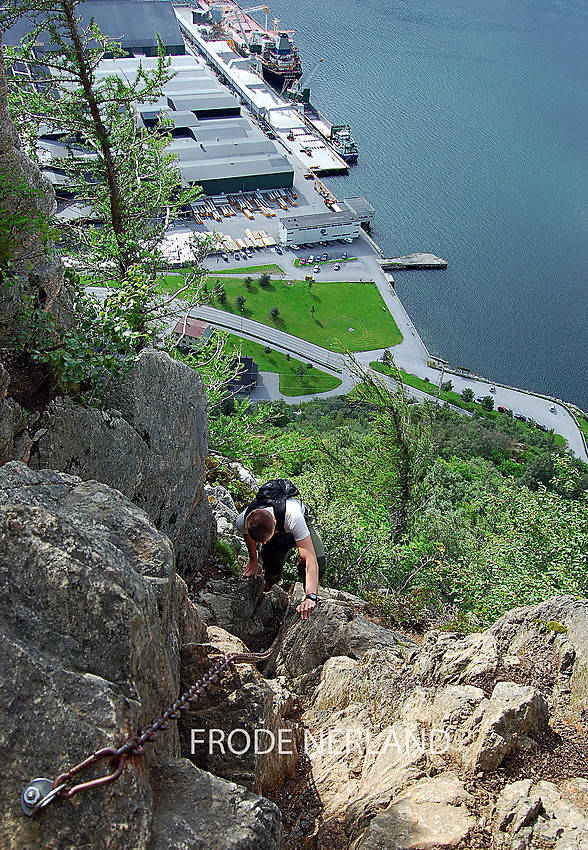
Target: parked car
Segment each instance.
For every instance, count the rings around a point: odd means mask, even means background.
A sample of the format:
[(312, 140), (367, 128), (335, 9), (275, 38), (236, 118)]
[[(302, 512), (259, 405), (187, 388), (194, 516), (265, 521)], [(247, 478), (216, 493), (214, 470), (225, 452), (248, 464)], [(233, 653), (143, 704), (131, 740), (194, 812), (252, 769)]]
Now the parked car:
[(282, 248), (278, 245), (276, 245), (275, 248), (276, 253), (277, 253), (280, 255), (284, 254), (283, 253)]
[(299, 261), (299, 265), (303, 266), (306, 265), (307, 260), (306, 259), (305, 257), (301, 257)]
[(298, 251), (300, 247), (301, 246), (296, 245), (292, 245), (291, 247), (290, 245), (292, 251)]
[(540, 430), (544, 432), (547, 432), (548, 430), (546, 426), (544, 424), (540, 423), (536, 423), (536, 427)]
[(523, 415), (521, 414), (516, 413), (518, 414), (514, 414), (514, 418), (519, 421), (522, 422), (526, 422), (528, 418)]
[(328, 254), (329, 253), (325, 252), (321, 255), (321, 260), (322, 262), (326, 262), (328, 259)]
[(346, 260), (347, 258), (347, 252), (343, 252), (342, 257), (343, 260)]
[(310, 264), (312, 264), (315, 258), (314, 255), (311, 254), (308, 258), (309, 265)]
[(227, 254), (226, 253), (222, 253), (222, 259), (227, 262), (229, 261), (229, 258)]
[(549, 411), (551, 412), (555, 412), (556, 410), (555, 406), (552, 402), (549, 406)]
[(476, 403), (481, 403), (483, 400), (483, 398), (481, 397), (476, 397), (475, 400)]
[(490, 392), (495, 393), (496, 391), (496, 387), (493, 385), (491, 385), (490, 388)]
[(345, 237), (345, 242), (349, 244), (352, 244), (354, 240), (352, 238), (348, 237), (346, 239)]
[(507, 410), (504, 406), (500, 406), (500, 404), (497, 408), (498, 412), (502, 413), (506, 413), (506, 409)]
[(233, 256), (235, 260), (241, 260), (241, 255), (239, 252), (235, 251)]
[(321, 266), (317, 265), (314, 267), (314, 271), (315, 273), (320, 272), (320, 267)]
[(334, 271), (338, 271), (340, 270), (340, 266), (338, 263), (334, 265), (333, 269)]

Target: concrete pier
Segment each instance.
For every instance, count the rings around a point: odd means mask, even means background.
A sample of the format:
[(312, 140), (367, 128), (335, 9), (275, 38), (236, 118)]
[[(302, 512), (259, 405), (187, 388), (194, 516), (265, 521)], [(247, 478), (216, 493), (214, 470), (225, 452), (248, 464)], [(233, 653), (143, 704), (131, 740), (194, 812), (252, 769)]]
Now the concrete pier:
[(408, 270), (415, 269), (430, 269), (447, 268), (447, 261), (432, 254), (420, 252), (393, 258), (385, 258), (380, 261), (383, 270), (393, 270), (404, 269)]

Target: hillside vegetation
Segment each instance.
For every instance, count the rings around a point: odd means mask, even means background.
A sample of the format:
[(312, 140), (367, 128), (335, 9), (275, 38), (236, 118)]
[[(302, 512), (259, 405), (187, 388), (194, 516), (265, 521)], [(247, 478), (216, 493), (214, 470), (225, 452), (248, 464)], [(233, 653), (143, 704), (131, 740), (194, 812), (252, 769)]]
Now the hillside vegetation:
[(351, 397), (312, 402), (294, 407), (274, 403), (248, 410), (229, 402), (211, 418), (210, 445), (250, 465), (260, 477), (293, 477), (319, 521), (329, 556), (327, 584), (368, 597), (390, 621), (421, 626), (433, 620), (449, 627), (471, 629), (490, 622), (510, 607), (539, 601), (559, 592), (585, 595), (588, 591), (588, 467), (560, 448), (552, 435), (522, 433), (511, 420), (469, 419), (447, 409), (409, 403), (400, 391), (394, 395), (367, 379)]

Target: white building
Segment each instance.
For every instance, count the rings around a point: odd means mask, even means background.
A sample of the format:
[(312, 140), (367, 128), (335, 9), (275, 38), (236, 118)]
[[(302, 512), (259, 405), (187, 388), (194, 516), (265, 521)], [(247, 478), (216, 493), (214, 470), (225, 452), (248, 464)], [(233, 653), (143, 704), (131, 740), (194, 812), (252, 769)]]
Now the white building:
[(361, 219), (354, 212), (348, 210), (338, 212), (332, 211), (315, 214), (301, 214), (280, 217), (279, 224), (279, 232), (280, 242), (286, 246), (295, 244), (316, 243), (323, 241), (332, 241), (342, 238), (355, 238), (360, 235)]

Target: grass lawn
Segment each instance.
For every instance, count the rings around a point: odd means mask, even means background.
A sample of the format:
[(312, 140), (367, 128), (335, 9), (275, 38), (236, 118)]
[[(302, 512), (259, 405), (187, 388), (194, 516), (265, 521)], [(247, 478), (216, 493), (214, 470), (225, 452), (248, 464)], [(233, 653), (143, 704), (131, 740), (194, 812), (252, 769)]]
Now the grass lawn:
[[(398, 370), (405, 384), (429, 394), (437, 398), (439, 389), (437, 385), (406, 372), (402, 370)], [(465, 403), (459, 394), (452, 391), (447, 392), (441, 389), (440, 399), (454, 405), (473, 412), (476, 408), (481, 409), (480, 405), (473, 403)], [(393, 372), (391, 368), (378, 361), (374, 361), (370, 363), (371, 368), (380, 373), (393, 377)]]
[(292, 357), (289, 361), (285, 354), (273, 350), (267, 355), (264, 350), (265, 346), (246, 339), (242, 339), (233, 335), (229, 335), (229, 342), (242, 350), (242, 354), (250, 356), (254, 359), (261, 371), (279, 373), (279, 389), (286, 396), (296, 396), (324, 392), (335, 388), (341, 384), (340, 380), (313, 367), (309, 369), (305, 367), (303, 375), (296, 374), (296, 370), (300, 368), (301, 362)]
[[(224, 305), (215, 300), (214, 305), (235, 314), (240, 312), (234, 301), (240, 294), (246, 299), (242, 316), (269, 325), (334, 351), (362, 351), (393, 346), (401, 342), (402, 336), (393, 318), (388, 311), (376, 286), (371, 282), (315, 282), (309, 290), (307, 282), (273, 280), (268, 287), (262, 288), (256, 282), (247, 289), (242, 278), (217, 276), (208, 277), (209, 291), (214, 286), (223, 286), (228, 299)], [(275, 305), (280, 312), (276, 323), (270, 318), (270, 311)]]
[[(219, 271), (223, 276), (228, 275), (250, 276), (254, 277), (264, 272), (276, 274), (285, 274), (282, 268), (274, 264), (259, 266), (252, 266), (247, 269), (234, 269), (220, 268)], [(179, 270), (174, 272), (170, 272), (161, 279), (160, 288), (170, 293), (175, 292), (183, 286), (185, 281), (186, 272)], [(193, 294), (191, 290), (187, 290), (184, 294), (188, 297)], [(212, 280), (216, 279), (216, 272), (213, 270)]]
[(252, 276), (266, 272), (273, 274), (285, 274), (284, 270), (279, 266), (275, 264), (262, 265), (243, 267), (232, 269), (223, 268), (224, 262), (222, 260), (218, 267), (209, 269), (210, 274), (214, 275), (221, 272), (223, 275), (230, 274), (236, 274), (245, 277), (250, 275)]
[(588, 439), (588, 419), (582, 415), (576, 414), (576, 420), (580, 429)]

